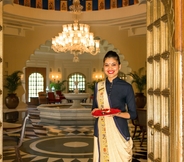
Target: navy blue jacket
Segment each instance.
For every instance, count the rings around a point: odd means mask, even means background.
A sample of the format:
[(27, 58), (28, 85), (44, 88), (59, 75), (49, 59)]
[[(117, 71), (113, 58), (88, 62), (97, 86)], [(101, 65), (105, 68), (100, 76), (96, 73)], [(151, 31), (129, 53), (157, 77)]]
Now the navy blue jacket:
[[(127, 110), (130, 115), (130, 119), (135, 119), (137, 116), (136, 110), (135, 97), (133, 89), (131, 85), (118, 77), (112, 81), (112, 84), (107, 78), (106, 81), (106, 90), (108, 95), (109, 103), (111, 108), (117, 108), (121, 110), (121, 112), (126, 112)], [(126, 140), (129, 140), (130, 135), (128, 126), (127, 119), (122, 118), (115, 116), (113, 117), (117, 127), (120, 132)], [(98, 108), (97, 97), (96, 99), (97, 93), (97, 89), (98, 84), (97, 84), (95, 89), (93, 103), (92, 109), (97, 108)], [(98, 136), (98, 129), (97, 125), (98, 121), (98, 117), (95, 122), (94, 129), (94, 134), (97, 138)]]

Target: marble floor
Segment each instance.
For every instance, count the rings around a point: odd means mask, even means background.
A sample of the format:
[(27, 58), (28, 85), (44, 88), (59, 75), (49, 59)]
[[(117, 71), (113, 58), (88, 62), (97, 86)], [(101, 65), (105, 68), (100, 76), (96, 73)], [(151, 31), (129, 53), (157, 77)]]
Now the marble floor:
[[(26, 135), (23, 143), (20, 149), (21, 155), (23, 162), (92, 162), (93, 150), (93, 125), (85, 125), (85, 123), (82, 125), (63, 125), (65, 126), (59, 125), (48, 125), (45, 123), (41, 123), (39, 117), (39, 112), (36, 110), (30, 111), (31, 115), (31, 122), (28, 123), (26, 129)], [(133, 156), (133, 161), (142, 162), (147, 162), (147, 143), (145, 138), (142, 146), (140, 148), (140, 140), (141, 136), (137, 137), (137, 136), (132, 140), (134, 141)], [(15, 158), (15, 154), (14, 150), (3, 151), (3, 162), (16, 162)], [(129, 125), (131, 134), (133, 133), (134, 126), (130, 123)]]

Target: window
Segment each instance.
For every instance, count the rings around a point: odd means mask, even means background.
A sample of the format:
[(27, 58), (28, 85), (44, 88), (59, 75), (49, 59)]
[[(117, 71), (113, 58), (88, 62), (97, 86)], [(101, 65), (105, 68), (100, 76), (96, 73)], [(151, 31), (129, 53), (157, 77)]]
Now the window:
[(77, 88), (76, 87), (74, 83), (76, 81), (80, 82), (78, 84), (78, 89), (80, 93), (82, 93), (86, 92), (86, 79), (84, 75), (80, 73), (74, 73), (70, 75), (69, 74), (68, 81), (69, 79), (68, 88), (68, 92), (75, 92), (73, 91)]
[(39, 73), (33, 73), (29, 76), (28, 81), (28, 85), (29, 85), (28, 87), (29, 91), (28, 91), (29, 93), (28, 97), (30, 102), (30, 97), (38, 97), (38, 92), (44, 91), (44, 80), (43, 76)]
[(27, 83), (25, 87), (26, 93), (27, 91), (26, 96), (26, 102), (30, 102), (31, 101), (30, 97), (36, 98), (37, 96), (38, 98), (38, 92), (42, 91), (45, 92), (46, 86), (46, 68), (40, 67), (26, 67), (25, 72), (25, 83)]

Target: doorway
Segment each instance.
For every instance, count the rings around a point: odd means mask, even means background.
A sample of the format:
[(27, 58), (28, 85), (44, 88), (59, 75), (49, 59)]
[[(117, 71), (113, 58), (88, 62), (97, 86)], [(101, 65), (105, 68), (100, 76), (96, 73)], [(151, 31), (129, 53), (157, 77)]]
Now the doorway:
[(26, 67), (25, 69), (25, 73), (26, 93), (27, 91), (26, 96), (26, 102), (34, 102), (32, 103), (37, 104), (38, 98), (38, 92), (45, 92), (46, 86), (46, 68), (32, 67)]

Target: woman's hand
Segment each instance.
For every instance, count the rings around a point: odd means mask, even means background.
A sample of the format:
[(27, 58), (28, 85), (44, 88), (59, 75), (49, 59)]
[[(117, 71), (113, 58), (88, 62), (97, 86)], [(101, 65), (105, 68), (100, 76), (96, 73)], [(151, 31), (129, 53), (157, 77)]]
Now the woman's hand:
[(96, 110), (99, 110), (99, 108), (94, 108), (91, 112), (92, 115)]

